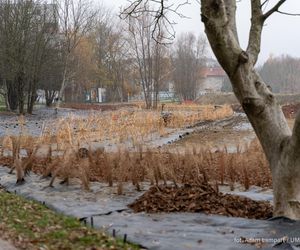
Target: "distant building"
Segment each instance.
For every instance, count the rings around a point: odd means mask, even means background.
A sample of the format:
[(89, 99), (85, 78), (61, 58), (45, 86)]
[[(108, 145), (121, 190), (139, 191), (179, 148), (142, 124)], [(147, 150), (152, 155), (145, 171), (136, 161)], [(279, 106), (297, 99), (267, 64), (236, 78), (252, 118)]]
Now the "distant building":
[(206, 93), (215, 92), (221, 92), (223, 85), (224, 81), (226, 78), (226, 74), (224, 70), (219, 65), (215, 63), (214, 65), (211, 64), (201, 69), (201, 79), (199, 83), (198, 92), (198, 96)]
[(78, 85), (74, 84), (69, 84), (66, 88), (64, 92), (64, 101), (68, 103), (81, 103), (85, 102), (94, 103), (101, 103), (106, 102), (106, 89), (104, 88), (100, 88), (94, 87), (86, 89), (84, 88), (79, 84)]
[(90, 88), (86, 93), (86, 97), (85, 101), (87, 102), (96, 103), (102, 103), (106, 101), (106, 89), (104, 88)]

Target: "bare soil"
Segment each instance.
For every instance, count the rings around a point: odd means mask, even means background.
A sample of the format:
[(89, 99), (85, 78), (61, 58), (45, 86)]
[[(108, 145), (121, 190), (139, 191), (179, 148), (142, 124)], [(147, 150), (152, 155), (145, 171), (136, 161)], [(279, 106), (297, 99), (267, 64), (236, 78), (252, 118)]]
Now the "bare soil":
[[(235, 152), (240, 149), (241, 150), (245, 149), (256, 137), (256, 136), (246, 116), (240, 113), (240, 114), (234, 116), (230, 119), (226, 120), (222, 122), (211, 122), (206, 125), (208, 126), (201, 127), (194, 132), (182, 137), (182, 139), (164, 147), (165, 149), (172, 150), (178, 150), (178, 151), (200, 147), (205, 149), (209, 148), (214, 152), (221, 150), (225, 148), (230, 152)], [(290, 104), (283, 107), (283, 111), (287, 119), (287, 121), (291, 129), (293, 128), (296, 114), (300, 108), (300, 103), (298, 104)]]
[(195, 148), (211, 149), (211, 151), (215, 152), (219, 150), (222, 150), (226, 147), (229, 152), (235, 151), (239, 148), (241, 149), (248, 144), (256, 137), (253, 130), (250, 125), (246, 117), (237, 115), (231, 119), (218, 123), (212, 123), (198, 129), (196, 131), (185, 136), (180, 140), (177, 141), (172, 144), (165, 146), (165, 149), (172, 150), (183, 150)]

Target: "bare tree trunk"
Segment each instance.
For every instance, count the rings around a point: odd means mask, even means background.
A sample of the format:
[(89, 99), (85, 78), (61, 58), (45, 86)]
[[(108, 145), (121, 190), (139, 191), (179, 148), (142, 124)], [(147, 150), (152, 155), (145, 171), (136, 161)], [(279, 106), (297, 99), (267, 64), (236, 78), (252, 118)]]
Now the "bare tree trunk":
[(61, 84), (58, 96), (58, 100), (57, 107), (60, 107), (61, 103), (63, 99), (64, 93), (66, 86), (66, 84), (67, 70), (66, 65), (64, 68), (62, 81)]
[(62, 37), (62, 50), (64, 63), (63, 70), (63, 75), (58, 98), (59, 98), (57, 106), (59, 107), (62, 101), (63, 95), (66, 87), (67, 81), (70, 77), (70, 70), (69, 65), (71, 56), (74, 52), (81, 40), (92, 28), (98, 11), (93, 9), (91, 2), (88, 0), (74, 1), (76, 0), (65, 0), (61, 1), (55, 0), (56, 5), (59, 17), (61, 29)]
[(45, 94), (46, 104), (47, 107), (50, 107), (53, 102), (56, 92), (55, 90), (45, 90)]
[(242, 50), (239, 44), (236, 28), (235, 18), (236, 4), (236, 0), (202, 0), (201, 3), (202, 20), (205, 25), (205, 30), (212, 48), (218, 60), (228, 75), (232, 83), (234, 92), (245, 111), (249, 120), (253, 127), (257, 136), (261, 143), (270, 165), (273, 180), (274, 198), (274, 215), (279, 216), (284, 216), (295, 219), (300, 219), (300, 114), (297, 116), (293, 133), (290, 130), (280, 107), (276, 101), (274, 95), (256, 72), (254, 68), (260, 50), (261, 34), (264, 22), (271, 14), (277, 10), (284, 1), (280, 1), (271, 9), (267, 13), (263, 14), (260, 0), (251, 0), (251, 6), (252, 14), (251, 27), (248, 46), (246, 51)]
[(37, 97), (36, 88), (38, 80), (35, 77), (32, 82), (30, 84), (30, 91), (28, 91), (28, 95), (27, 108), (27, 113), (32, 114), (35, 102), (37, 101)]
[(6, 79), (3, 79), (3, 87), (5, 88), (4, 95), (5, 102), (6, 108), (7, 111), (11, 111), (11, 110), (8, 98), (8, 92), (7, 83)]
[(6, 81), (7, 94), (7, 98), (9, 106), (11, 111), (16, 111), (18, 107), (18, 94), (17, 92), (15, 83), (12, 81)]
[(16, 80), (17, 82), (18, 98), (18, 102), (19, 112), (20, 114), (24, 114), (24, 103), (25, 105), (24, 91), (25, 83), (24, 74), (23, 72), (19, 72), (19, 73)]

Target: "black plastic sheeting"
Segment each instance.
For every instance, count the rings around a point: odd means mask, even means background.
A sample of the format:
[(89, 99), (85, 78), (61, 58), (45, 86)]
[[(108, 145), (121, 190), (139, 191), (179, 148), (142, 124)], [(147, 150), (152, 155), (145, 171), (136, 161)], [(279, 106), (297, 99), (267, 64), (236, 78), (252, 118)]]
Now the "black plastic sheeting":
[[(107, 231), (113, 235), (124, 237), (128, 240), (139, 244), (147, 249), (179, 249), (225, 249), (231, 250), (240, 249), (300, 249), (300, 221), (294, 221), (284, 218), (275, 218), (270, 221), (244, 219), (198, 213), (167, 213), (155, 214), (133, 213), (126, 206), (143, 193), (136, 192), (131, 184), (124, 187), (124, 195), (116, 195), (116, 187), (112, 188), (100, 183), (93, 183), (91, 187), (92, 192), (86, 192), (81, 190), (80, 184), (76, 183), (66, 187), (55, 183), (53, 188), (47, 187), (49, 180), (41, 180), (39, 176), (32, 174), (26, 179), (26, 183), (21, 186), (15, 186), (16, 176), (8, 174), (9, 169), (5, 167), (0, 167), (0, 183), (7, 191), (19, 194), (27, 198), (36, 200), (59, 212), (79, 218), (84, 222)], [(144, 191), (149, 187), (145, 184)]]

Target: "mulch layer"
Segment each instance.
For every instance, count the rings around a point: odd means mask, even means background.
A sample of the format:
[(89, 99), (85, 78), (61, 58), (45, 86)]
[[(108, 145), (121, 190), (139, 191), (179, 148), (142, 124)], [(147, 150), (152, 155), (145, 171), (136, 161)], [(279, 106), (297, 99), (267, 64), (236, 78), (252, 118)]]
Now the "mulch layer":
[(272, 207), (270, 203), (266, 201), (255, 201), (245, 197), (238, 196), (217, 192), (213, 187), (208, 184), (204, 184), (193, 186), (188, 184), (180, 187), (170, 186), (153, 186), (144, 194), (129, 206), (135, 212), (144, 212), (152, 213), (165, 212), (203, 212), (209, 214), (214, 214), (223, 215), (231, 217), (242, 217), (252, 219), (266, 219), (272, 217)]

